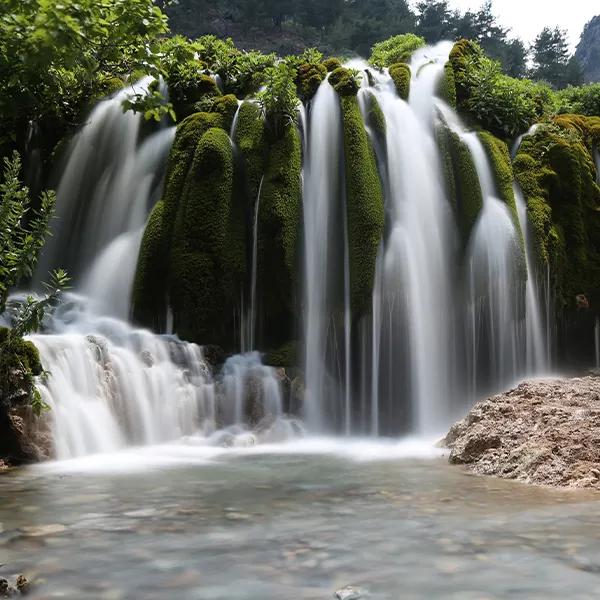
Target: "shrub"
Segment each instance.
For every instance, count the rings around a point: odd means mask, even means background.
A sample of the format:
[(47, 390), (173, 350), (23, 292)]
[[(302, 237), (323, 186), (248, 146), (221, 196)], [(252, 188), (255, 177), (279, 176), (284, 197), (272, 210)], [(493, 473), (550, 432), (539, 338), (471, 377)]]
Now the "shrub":
[(427, 44), (424, 39), (414, 34), (408, 33), (409, 34), (398, 35), (390, 38), (382, 42), (377, 43), (373, 46), (371, 56), (369, 60), (370, 64), (377, 68), (382, 69), (396, 63), (408, 62), (415, 51)]

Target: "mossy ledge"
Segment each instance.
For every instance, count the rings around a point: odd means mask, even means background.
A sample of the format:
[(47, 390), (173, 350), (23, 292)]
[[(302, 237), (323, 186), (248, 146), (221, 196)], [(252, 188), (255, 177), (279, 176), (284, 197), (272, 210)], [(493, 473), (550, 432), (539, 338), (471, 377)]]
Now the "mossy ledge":
[(377, 254), (384, 228), (384, 207), (382, 186), (379, 176), (374, 153), (363, 123), (357, 99), (353, 96), (341, 96), (341, 104), (343, 117), (346, 184), (346, 203), (348, 230), (350, 266), (350, 289), (352, 310), (354, 318), (358, 318), (368, 310), (373, 286)]
[(450, 106), (456, 109), (457, 101), (457, 96), (456, 85), (453, 67), (451, 62), (447, 61), (444, 66), (444, 71), (440, 81), (437, 93), (438, 97), (445, 101)]
[(267, 347), (277, 347), (293, 338), (296, 309), (295, 302), (298, 280), (302, 214), (301, 171), (302, 163), (300, 136), (296, 127), (288, 124), (282, 137), (272, 143), (265, 172), (260, 202), (258, 224), (258, 274), (259, 302), (262, 314), (269, 316), (262, 328), (263, 341)]

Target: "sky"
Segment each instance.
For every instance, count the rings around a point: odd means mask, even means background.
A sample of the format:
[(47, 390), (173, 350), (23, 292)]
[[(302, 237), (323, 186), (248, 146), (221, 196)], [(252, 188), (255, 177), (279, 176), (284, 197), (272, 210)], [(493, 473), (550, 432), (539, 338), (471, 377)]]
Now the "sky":
[[(593, 17), (600, 14), (600, 1), (594, 0), (493, 0), (493, 6), (494, 12), (499, 18), (500, 23), (505, 27), (510, 27), (513, 35), (520, 37), (527, 43), (531, 43), (544, 26), (558, 26), (568, 31), (571, 48), (575, 49), (584, 26)], [(484, 0), (450, 0), (450, 5), (462, 12), (466, 10), (475, 10), (481, 6)]]

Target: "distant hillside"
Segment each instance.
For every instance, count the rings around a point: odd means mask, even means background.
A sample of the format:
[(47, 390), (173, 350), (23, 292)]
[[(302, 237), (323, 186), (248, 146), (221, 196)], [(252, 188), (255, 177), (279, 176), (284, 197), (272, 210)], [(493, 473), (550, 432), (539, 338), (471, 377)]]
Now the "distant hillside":
[(584, 71), (585, 82), (600, 82), (600, 14), (591, 20), (585, 27), (576, 51), (576, 57), (580, 63)]

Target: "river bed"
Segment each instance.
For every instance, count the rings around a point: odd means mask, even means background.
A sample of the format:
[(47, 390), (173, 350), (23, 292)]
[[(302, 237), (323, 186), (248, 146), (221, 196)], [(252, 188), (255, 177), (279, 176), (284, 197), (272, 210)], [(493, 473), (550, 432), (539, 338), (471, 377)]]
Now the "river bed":
[(229, 450), (187, 445), (171, 445), (14, 470), (0, 476), (0, 577), (12, 578), (22, 572), (34, 583), (29, 599), (63, 598), (105, 600), (136, 599), (269, 600), (334, 598), (335, 591), (353, 585), (365, 599), (457, 598), (463, 599), (520, 598), (596, 598), (600, 596), (600, 504), (594, 492), (540, 488), (514, 482), (472, 476), (459, 467), (450, 466), (437, 451), (417, 443), (306, 440), (282, 445)]

